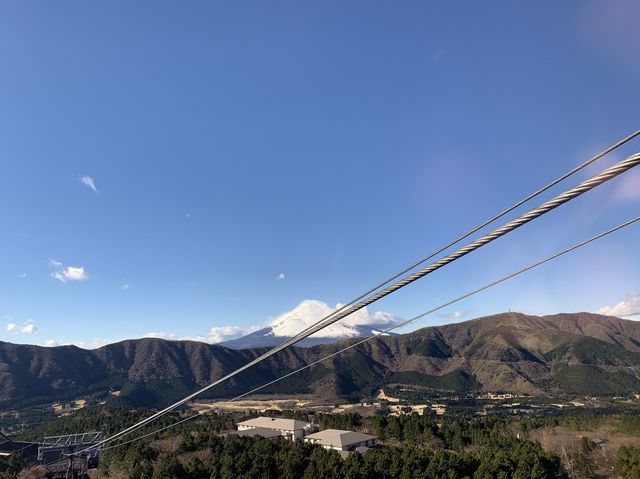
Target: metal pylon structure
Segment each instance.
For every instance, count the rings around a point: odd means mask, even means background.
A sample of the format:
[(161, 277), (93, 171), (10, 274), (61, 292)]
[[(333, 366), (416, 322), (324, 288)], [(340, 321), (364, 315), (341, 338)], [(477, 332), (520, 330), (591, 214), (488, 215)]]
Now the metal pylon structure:
[(103, 447), (87, 449), (99, 443), (103, 438), (102, 432), (87, 432), (83, 433), (57, 436), (45, 437), (38, 450), (38, 458), (45, 467), (45, 479), (80, 479), (86, 476), (87, 471), (98, 467), (100, 451)]

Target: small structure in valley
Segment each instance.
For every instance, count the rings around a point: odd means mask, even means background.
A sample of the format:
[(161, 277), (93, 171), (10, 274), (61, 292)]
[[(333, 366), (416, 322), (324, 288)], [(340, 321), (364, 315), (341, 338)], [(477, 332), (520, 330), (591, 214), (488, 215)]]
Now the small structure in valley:
[(290, 440), (299, 439), (303, 439), (305, 435), (311, 428), (311, 424), (306, 422), (292, 419), (264, 417), (258, 417), (238, 423), (237, 428), (239, 434), (244, 435), (254, 435), (268, 437), (282, 436)]
[(377, 438), (374, 436), (358, 432), (343, 430), (328, 429), (315, 433), (311, 434), (305, 437), (305, 442), (317, 444), (327, 449), (333, 449), (343, 453), (353, 452), (351, 451), (363, 452), (376, 445)]
[(89, 469), (96, 469), (99, 464), (100, 452), (105, 449), (102, 432), (88, 432), (84, 433), (47, 437), (38, 446), (38, 460), (43, 462), (45, 470), (44, 477), (51, 479), (62, 479), (86, 477)]

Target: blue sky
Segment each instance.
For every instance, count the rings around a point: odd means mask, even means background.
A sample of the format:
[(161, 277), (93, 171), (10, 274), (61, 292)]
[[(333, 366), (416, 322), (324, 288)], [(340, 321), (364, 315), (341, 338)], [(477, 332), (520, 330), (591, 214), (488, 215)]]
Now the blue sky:
[[(631, 1), (597, 2), (303, 2), (40, 2), (8, 1), (0, 4), (0, 317), (4, 320), (0, 340), (41, 344), (72, 343), (88, 346), (106, 341), (148, 335), (207, 338), (211, 327), (262, 325), (306, 299), (343, 302), (635, 130), (638, 124), (640, 74), (638, 4)], [(408, 317), (639, 213), (640, 174), (632, 172), (380, 302), (374, 309)], [(623, 301), (640, 303), (640, 256), (637, 225), (599, 243), (419, 323), (437, 324), (511, 309), (535, 314), (594, 310)], [(565, 184), (565, 188), (640, 148), (640, 139)]]

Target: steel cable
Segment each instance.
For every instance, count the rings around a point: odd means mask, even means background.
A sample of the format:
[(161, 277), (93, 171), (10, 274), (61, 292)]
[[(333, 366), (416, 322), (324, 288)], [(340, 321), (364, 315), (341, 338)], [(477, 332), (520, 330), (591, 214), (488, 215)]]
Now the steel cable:
[[(412, 264), (348, 302), (342, 305), (334, 311), (316, 322), (315, 325), (322, 324), (331, 319), (354, 304), (378, 290), (392, 281), (407, 273), (465, 239), (541, 194), (566, 179), (628, 142), (640, 134), (640, 130), (637, 130), (569, 171), (502, 211), (455, 239), (426, 256)], [(300, 338), (314, 326), (314, 324), (297, 333), (292, 339)]]
[[(387, 328), (377, 335), (364, 338), (334, 352), (251, 390), (232, 398), (227, 402), (233, 402), (250, 395), (276, 383), (359, 346), (405, 326), (465, 299), (506, 281), (573, 251), (626, 227), (640, 221), (640, 215), (621, 224), (536, 262), (517, 271), (490, 282), (418, 315)], [(126, 445), (154, 435), (206, 414), (206, 413), (186, 417), (177, 422), (121, 443), (106, 447), (105, 451)]]
[(94, 447), (98, 447), (140, 428), (184, 404), (203, 393), (259, 363), (320, 330), (398, 290), (436, 270), (503, 236), (542, 215), (631, 169), (640, 163), (640, 153), (636, 153), (604, 170), (600, 173), (531, 210), (510, 221), (441, 259), (409, 275), (367, 298), (345, 309), (325, 322), (319, 322), (307, 329), (305, 333), (286, 341), (264, 353), (241, 367), (143, 420), (125, 429), (98, 443)]

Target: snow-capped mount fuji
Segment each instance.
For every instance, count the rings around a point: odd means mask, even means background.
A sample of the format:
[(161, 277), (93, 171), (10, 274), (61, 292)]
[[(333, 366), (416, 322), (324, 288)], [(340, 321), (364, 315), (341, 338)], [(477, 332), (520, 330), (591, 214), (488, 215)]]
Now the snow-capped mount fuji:
[[(296, 308), (279, 316), (266, 327), (236, 339), (229, 340), (219, 343), (224, 346), (235, 349), (239, 349), (274, 346), (289, 338), (294, 336), (304, 329), (319, 321), (332, 313), (342, 305), (338, 304), (334, 308), (324, 302), (316, 300), (304, 300)], [(333, 324), (300, 342), (298, 346), (310, 347), (319, 344), (333, 343), (343, 339), (370, 336), (379, 334), (400, 320), (397, 316), (384, 312), (369, 312), (365, 307), (348, 317)]]

